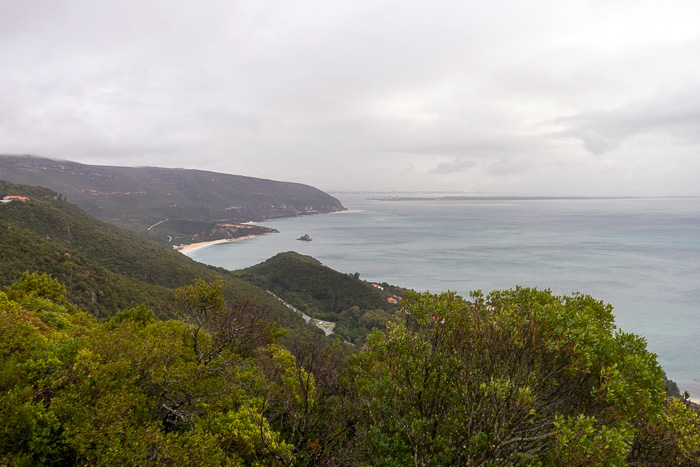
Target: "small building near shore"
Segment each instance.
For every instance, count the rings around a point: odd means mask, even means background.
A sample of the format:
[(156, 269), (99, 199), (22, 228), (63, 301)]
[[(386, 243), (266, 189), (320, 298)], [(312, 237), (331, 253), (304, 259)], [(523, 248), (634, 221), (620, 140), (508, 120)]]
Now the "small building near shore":
[(23, 196), (7, 195), (9, 196), (4, 196), (0, 201), (4, 203), (8, 203), (15, 200), (20, 201), (26, 201), (30, 198)]

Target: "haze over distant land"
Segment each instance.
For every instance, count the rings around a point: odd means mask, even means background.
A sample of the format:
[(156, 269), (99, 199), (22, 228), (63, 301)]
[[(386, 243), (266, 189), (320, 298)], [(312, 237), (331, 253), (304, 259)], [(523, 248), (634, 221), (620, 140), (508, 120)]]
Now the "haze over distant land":
[(5, 156), (0, 154), (0, 179), (13, 183), (44, 186), (56, 191), (97, 218), (149, 236), (162, 242), (175, 245), (258, 235), (270, 232), (259, 226), (238, 225), (243, 222), (258, 222), (270, 219), (345, 210), (340, 201), (317, 189), (306, 185), (189, 169), (174, 169), (151, 167), (132, 168), (88, 165), (74, 162), (24, 156)]
[(629, 0), (611, 2), (535, 0), (531, 2), (423, 1), (283, 2), (149, 1), (0, 0), (0, 94), (0, 154), (29, 154), (102, 165), (182, 167), (305, 183), (324, 190), (457, 191), (475, 195), (634, 196), (700, 195), (700, 29), (700, 3), (681, 0), (640, 2)]

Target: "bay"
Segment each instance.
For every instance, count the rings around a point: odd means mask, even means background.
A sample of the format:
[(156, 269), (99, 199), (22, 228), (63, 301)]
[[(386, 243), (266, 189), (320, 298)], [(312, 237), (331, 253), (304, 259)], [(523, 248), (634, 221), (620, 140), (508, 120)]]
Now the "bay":
[[(623, 330), (644, 336), (669, 376), (696, 398), (700, 397), (700, 311), (700, 200), (691, 198), (635, 199), (456, 200), (450, 201), (421, 200), (401, 201), (372, 199), (382, 195), (335, 193), (349, 210), (341, 213), (268, 221), (260, 225), (278, 229), (280, 234), (209, 246), (187, 254), (195, 260), (229, 269), (240, 269), (257, 264), (280, 252), (293, 251), (312, 256), (333, 269), (347, 273), (359, 272), (362, 279), (384, 282), (424, 291), (439, 292), (449, 290), (466, 296), (473, 290), (488, 291), (522, 286), (550, 289), (558, 295), (579, 291), (614, 305), (617, 325)], [(295, 239), (307, 233), (314, 241), (304, 242)]]

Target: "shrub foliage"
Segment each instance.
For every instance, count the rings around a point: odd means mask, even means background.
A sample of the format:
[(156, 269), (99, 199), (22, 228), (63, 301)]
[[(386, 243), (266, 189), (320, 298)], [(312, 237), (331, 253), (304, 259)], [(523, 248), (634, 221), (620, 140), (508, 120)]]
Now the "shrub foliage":
[(351, 346), (315, 333), (293, 332), (283, 335), (264, 306), (245, 300), (225, 301), (223, 281), (197, 281), (178, 289), (172, 306), (180, 320), (156, 321), (147, 306), (124, 309), (108, 320), (98, 321), (68, 301), (63, 285), (48, 275), (26, 274), (0, 294), (0, 465), (248, 465), (253, 466), (330, 465), (640, 465), (651, 466), (700, 465), (700, 420), (685, 400), (665, 397), (664, 374), (642, 338), (616, 329), (611, 307), (582, 294), (559, 298), (547, 291), (519, 288), (491, 293), (489, 309), (479, 292), (468, 302), (452, 294), (410, 294), (396, 318), (369, 336), (364, 348), (354, 355)]

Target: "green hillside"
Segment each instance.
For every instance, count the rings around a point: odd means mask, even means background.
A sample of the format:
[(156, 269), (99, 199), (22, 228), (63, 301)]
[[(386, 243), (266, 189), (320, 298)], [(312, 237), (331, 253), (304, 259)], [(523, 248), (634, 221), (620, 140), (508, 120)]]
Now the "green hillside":
[(110, 316), (122, 309), (145, 303), (161, 318), (172, 316), (170, 308), (175, 289), (199, 279), (210, 282), (218, 277), (225, 281), (227, 299), (251, 298), (276, 310), (276, 319), (284, 326), (300, 327), (302, 320), (265, 291), (270, 290), (308, 315), (336, 323), (335, 334), (350, 342), (361, 344), (368, 333), (374, 328), (384, 329), (396, 310), (400, 310), (400, 300), (390, 304), (389, 298), (402, 296), (406, 290), (381, 283), (378, 287), (361, 280), (357, 276), (334, 271), (312, 258), (291, 252), (280, 254), (252, 268), (234, 272), (198, 263), (167, 246), (135, 233), (96, 219), (48, 188), (17, 185), (0, 180), (0, 195), (22, 195), (30, 198), (26, 201), (14, 201), (0, 205), (0, 229), (7, 233), (0, 239), (0, 249), (4, 262), (0, 278), (0, 288), (17, 280), (26, 271), (51, 274), (65, 284), (70, 300), (95, 316)]
[(338, 200), (315, 188), (306, 185), (196, 170), (149, 167), (112, 167), (87, 165), (69, 161), (62, 161), (26, 156), (0, 156), (0, 178), (13, 183), (44, 186), (56, 191), (95, 217), (136, 232), (142, 233), (164, 243), (176, 244), (236, 236), (235, 229), (220, 227), (227, 225), (314, 213), (326, 213), (345, 209)]
[[(548, 291), (520, 288), (473, 295), (470, 303), (453, 294), (418, 294), (385, 284), (372, 284), (328, 268), (315, 259), (292, 252), (282, 253), (259, 265), (234, 273), (200, 264), (159, 243), (91, 217), (49, 189), (0, 182), (0, 195), (26, 196), (0, 205), (0, 465), (305, 465), (328, 466), (407, 465), (561, 465), (700, 466), (700, 417), (687, 397), (665, 397), (670, 384), (643, 338), (617, 329), (611, 307), (586, 295), (554, 296)], [(312, 316), (337, 322), (335, 334), (355, 347), (310, 331), (299, 317), (266, 292), (267, 288)], [(405, 296), (400, 305), (388, 301), (395, 296)]]
[[(366, 335), (374, 328), (385, 329), (393, 314), (401, 308), (401, 297), (406, 293), (406, 289), (383, 283), (377, 287), (368, 282), (359, 279), (359, 275), (345, 274), (334, 270), (324, 265), (314, 258), (293, 252), (285, 252), (277, 255), (260, 264), (234, 273), (240, 278), (272, 291), (277, 295), (311, 317), (336, 323), (335, 334), (350, 342), (362, 344)], [(397, 303), (389, 303), (390, 296)]]
[(94, 218), (46, 188), (16, 185), (0, 180), (0, 197), (7, 195), (22, 195), (31, 198), (26, 201), (15, 201), (0, 204), (0, 252), (3, 259), (3, 267), (0, 273), (0, 286), (5, 286), (18, 279), (25, 270), (50, 274), (65, 283), (70, 299), (96, 316), (108, 316), (125, 307), (146, 303), (160, 316), (167, 316), (169, 304), (173, 296), (173, 289), (190, 283), (196, 279), (211, 281), (218, 277), (225, 281), (227, 296), (232, 299), (250, 297), (277, 310), (282, 323), (297, 323), (301, 321), (263, 290), (234, 276), (227, 271), (198, 263), (166, 246), (142, 236)]
[[(58, 244), (34, 232), (0, 219), (0, 252), (2, 252), (2, 267), (0, 271), (0, 287), (9, 285), (20, 277), (23, 271), (37, 271), (50, 274), (66, 286), (70, 301), (98, 317), (111, 315), (117, 310), (128, 308), (143, 303), (156, 310), (161, 318), (166, 316), (166, 303), (174, 298), (173, 290), (141, 281), (114, 272), (80, 254), (75, 250)], [(0, 205), (0, 217), (4, 209)]]

